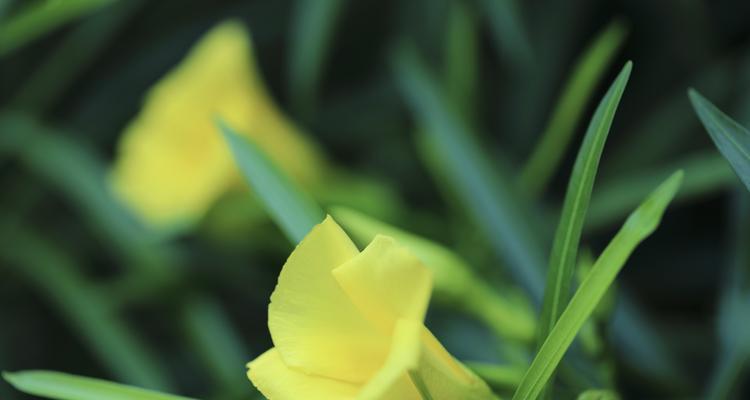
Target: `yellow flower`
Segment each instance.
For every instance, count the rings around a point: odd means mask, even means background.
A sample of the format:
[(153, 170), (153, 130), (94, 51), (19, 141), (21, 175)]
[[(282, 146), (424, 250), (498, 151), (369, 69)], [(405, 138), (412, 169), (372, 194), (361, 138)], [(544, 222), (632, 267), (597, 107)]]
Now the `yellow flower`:
[(248, 377), (265, 396), (272, 400), (298, 399), (315, 400), (422, 400), (417, 384), (435, 400), (479, 400), (495, 398), (484, 382), (451, 356), (423, 324), (432, 288), (432, 273), (408, 250), (389, 237), (377, 236), (361, 253), (337, 224), (329, 217), (311, 231), (292, 253), (282, 270), (269, 307), (269, 328), (275, 347), (248, 364)]
[(220, 196), (241, 182), (228, 148), (214, 125), (214, 118), (219, 115), (240, 132), (249, 136), (267, 152), (278, 165), (302, 184), (314, 182), (323, 169), (323, 162), (316, 150), (276, 108), (264, 88), (253, 58), (253, 49), (247, 32), (239, 22), (229, 21), (219, 25), (206, 34), (189, 53), (184, 61), (152, 88), (139, 115), (126, 128), (121, 140), (111, 178), (115, 192), (149, 224), (162, 229), (179, 229), (198, 221)]

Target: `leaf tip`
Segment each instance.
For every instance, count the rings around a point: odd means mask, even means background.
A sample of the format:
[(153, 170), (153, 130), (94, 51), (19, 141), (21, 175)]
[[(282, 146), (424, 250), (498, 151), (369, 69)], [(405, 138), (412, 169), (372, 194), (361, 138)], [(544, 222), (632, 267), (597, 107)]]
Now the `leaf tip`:
[(214, 124), (219, 130), (224, 140), (232, 151), (234, 153), (236, 147), (239, 143), (238, 140), (240, 137), (236, 131), (231, 127), (227, 121), (217, 114), (213, 116)]
[(670, 180), (674, 181), (677, 186), (681, 185), (681, 184), (684, 179), (685, 174), (684, 169), (678, 169), (678, 170), (674, 172), (670, 178)]
[(18, 373), (6, 371), (2, 371), (0, 374), (5, 381), (6, 381), (13, 386), (17, 388), (19, 382), (18, 382), (20, 378)]
[(691, 87), (687, 89), (687, 94), (690, 100), (694, 107), (698, 105), (698, 103), (705, 102), (706, 100), (697, 90)]
[(613, 87), (619, 85), (625, 85), (628, 81), (630, 77), (632, 70), (633, 66), (633, 62), (630, 60), (628, 60), (618, 74), (615, 80), (615, 83), (613, 83)]
[(685, 173), (683, 169), (680, 169), (671, 174), (670, 177), (660, 185), (656, 192), (661, 192), (665, 194), (665, 204), (671, 202), (674, 197), (677, 193), (683, 182)]
[(622, 70), (622, 74), (628, 75), (629, 76), (632, 71), (633, 67), (633, 62), (632, 60), (628, 60), (625, 64)]
[(212, 117), (214, 124), (220, 131), (224, 136), (228, 136), (229, 133), (231, 133), (228, 125), (224, 119), (220, 116), (220, 115), (216, 114)]

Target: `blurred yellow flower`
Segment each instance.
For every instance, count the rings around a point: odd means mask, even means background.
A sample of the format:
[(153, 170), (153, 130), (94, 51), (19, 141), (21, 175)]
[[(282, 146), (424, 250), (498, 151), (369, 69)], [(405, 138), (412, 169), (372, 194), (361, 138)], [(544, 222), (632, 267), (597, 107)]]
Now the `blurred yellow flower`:
[(435, 400), (479, 400), (495, 398), (484, 382), (451, 356), (423, 324), (432, 288), (432, 273), (408, 250), (389, 237), (377, 236), (361, 253), (337, 224), (330, 217), (314, 228), (292, 253), (282, 270), (269, 307), (269, 328), (275, 347), (248, 364), (248, 376), (255, 386), (269, 399), (343, 400), (347, 399), (420, 400), (424, 394)]
[(241, 181), (228, 149), (214, 124), (214, 117), (219, 115), (240, 132), (252, 138), (288, 173), (303, 185), (316, 181), (323, 168), (323, 160), (317, 151), (277, 109), (267, 93), (255, 65), (249, 34), (239, 21), (227, 21), (215, 27), (200, 40), (181, 63), (150, 90), (140, 114), (126, 128), (119, 144), (118, 154), (111, 176), (115, 192), (149, 224), (160, 229), (177, 229), (188, 226), (200, 219), (218, 198)]

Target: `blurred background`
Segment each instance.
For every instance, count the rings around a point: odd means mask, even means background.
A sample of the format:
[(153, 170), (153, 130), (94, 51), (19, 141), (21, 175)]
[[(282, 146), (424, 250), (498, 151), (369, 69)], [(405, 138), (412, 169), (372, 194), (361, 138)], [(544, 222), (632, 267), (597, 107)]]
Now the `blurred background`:
[[(605, 364), (609, 381), (626, 398), (686, 398), (704, 393), (722, 360), (731, 359), (735, 398), (749, 396), (747, 375), (723, 336), (740, 322), (718, 317), (730, 270), (750, 267), (740, 253), (747, 250), (747, 195), (700, 125), (685, 94), (693, 86), (744, 126), (750, 126), (750, 2), (736, 0), (592, 1), (437, 0), (393, 1), (298, 0), (284, 1), (0, 0), (0, 370), (50, 369), (130, 383), (206, 399), (260, 399), (244, 375), (244, 364), (271, 346), (266, 321), (268, 298), (291, 246), (258, 205), (243, 202), (249, 192), (222, 196), (192, 227), (168, 234), (150, 230), (107, 186), (108, 172), (118, 156), (118, 142), (129, 123), (141, 112), (148, 91), (177, 66), (207, 31), (227, 19), (241, 20), (253, 37), (255, 64), (272, 102), (318, 150), (337, 179), (323, 179), (309, 190), (323, 205), (342, 204), (446, 245), (467, 259), (480, 275), (523, 297), (524, 289), (475, 218), (469, 202), (446, 181), (444, 164), (422, 139), (430, 115), (412, 107), (398, 49), (409, 48), (448, 100), (450, 114), (460, 119), (524, 209), (541, 259), (546, 259), (575, 154), (593, 110), (625, 61), (635, 64), (605, 148), (583, 237), (594, 255), (601, 251), (639, 200), (675, 169), (685, 169), (686, 183), (657, 232), (636, 251), (617, 280), (615, 308), (626, 306), (639, 324), (603, 317), (596, 330), (603, 347), (587, 358)], [(450, 307), (432, 306), (427, 324), (453, 354), (462, 359), (506, 364), (509, 344), (493, 337), (482, 324)], [(622, 325), (642, 332), (647, 343), (622, 341)], [(25, 399), (4, 382), (0, 382), (1, 399)], [(540, 147), (549, 130), (562, 133)]]

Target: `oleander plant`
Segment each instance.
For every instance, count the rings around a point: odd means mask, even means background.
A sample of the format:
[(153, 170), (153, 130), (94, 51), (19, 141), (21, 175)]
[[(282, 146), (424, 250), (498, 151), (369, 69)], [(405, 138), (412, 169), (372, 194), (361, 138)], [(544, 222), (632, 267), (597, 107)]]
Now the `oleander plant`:
[(0, 399), (117, 400), (510, 400), (555, 399), (604, 400), (677, 398), (744, 399), (750, 391), (750, 3), (670, 0), (647, 2), (476, 0), (355, 1), (331, 0), (0, 0), (0, 312)]

